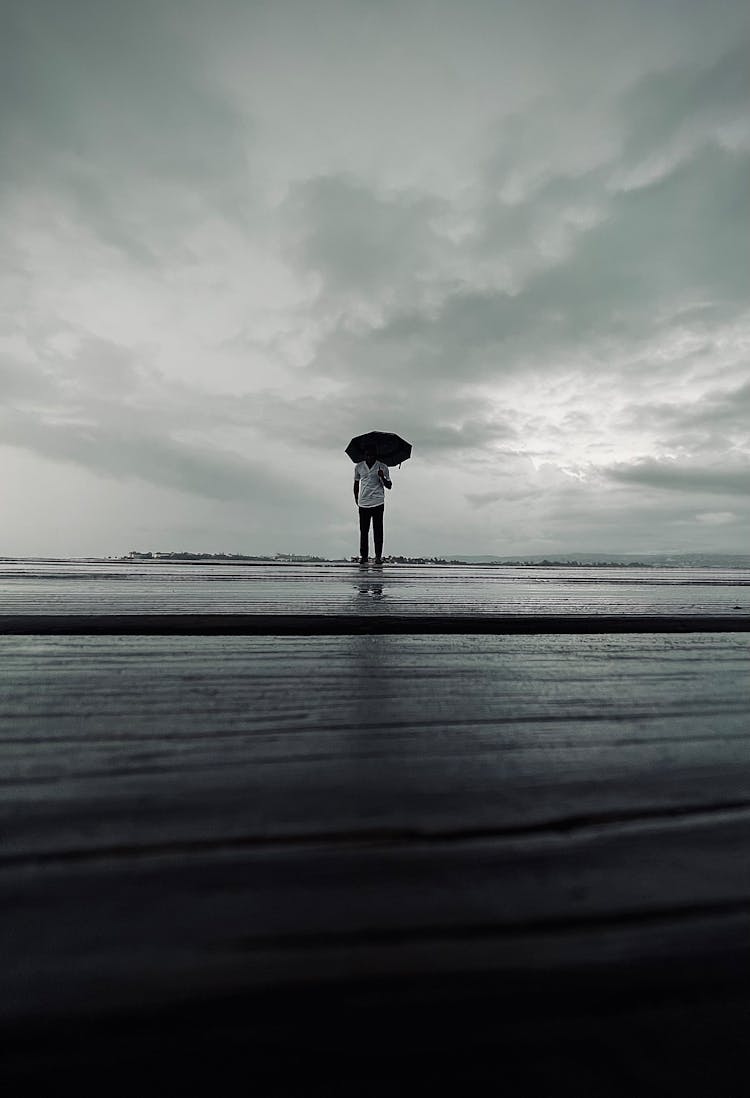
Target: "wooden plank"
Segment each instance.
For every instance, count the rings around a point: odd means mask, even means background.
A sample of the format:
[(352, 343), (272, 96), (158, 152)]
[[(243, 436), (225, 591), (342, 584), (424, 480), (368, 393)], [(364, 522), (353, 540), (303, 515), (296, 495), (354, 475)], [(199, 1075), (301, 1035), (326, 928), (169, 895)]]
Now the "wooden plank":
[(86, 1009), (112, 1009), (127, 1003), (168, 1001), (179, 986), (213, 994), (247, 991), (275, 984), (339, 977), (362, 979), (399, 971), (446, 973), (476, 968), (495, 973), (610, 964), (724, 951), (730, 942), (740, 952), (750, 946), (750, 868), (744, 855), (750, 839), (750, 814), (746, 812), (664, 826), (601, 828), (595, 833), (444, 844), (439, 841), (362, 844), (345, 848), (332, 843), (226, 851), (187, 850), (144, 857), (110, 854), (86, 864), (6, 868), (1, 880), (0, 937), (12, 947), (3, 960), (4, 988), (0, 1016), (9, 1019)]
[(232, 842), (390, 836), (508, 834), (537, 829), (552, 831), (601, 822), (738, 808), (750, 801), (750, 699), (744, 685), (749, 641), (741, 634), (687, 636), (524, 638), (359, 637), (299, 638), (4, 638), (0, 644), (0, 748), (3, 760), (0, 811), (5, 857), (73, 857), (76, 852), (203, 841)]
[[(0, 639), (0, 941), (3, 952), (0, 1033), (10, 1042), (16, 1078), (51, 1081), (80, 1055), (110, 1073), (153, 1076), (167, 1043), (188, 1057), (167, 1074), (190, 1082), (190, 1044), (204, 1048), (210, 1065), (266, 1061), (271, 1075), (295, 1048), (308, 1066), (316, 1050), (347, 1037), (367, 1063), (361, 1033), (389, 1018), (426, 1057), (439, 1038), (487, 1083), (497, 1065), (533, 1060), (539, 1039), (578, 1074), (591, 1048), (615, 1048), (625, 1063), (639, 1050), (623, 1093), (642, 1093), (655, 1068), (643, 1050), (669, 1041), (684, 1059), (684, 1033), (731, 1035), (747, 1015), (750, 962), (750, 719), (746, 634), (717, 633), (520, 636), (361, 635), (337, 636), (6, 636)], [(612, 1058), (601, 1055), (595, 1092), (604, 1093)], [(350, 1094), (353, 1068), (336, 1081)], [(398, 1092), (386, 1071), (379, 1092)], [(293, 1093), (317, 1093), (308, 1077)]]
[(750, 616), (750, 572), (746, 569), (604, 568), (516, 568), (477, 566), (391, 566), (363, 569), (350, 565), (255, 565), (100, 562), (0, 563), (0, 614), (259, 614), (333, 614), (353, 617), (385, 614), (448, 617), (455, 614), (560, 614), (725, 615)]

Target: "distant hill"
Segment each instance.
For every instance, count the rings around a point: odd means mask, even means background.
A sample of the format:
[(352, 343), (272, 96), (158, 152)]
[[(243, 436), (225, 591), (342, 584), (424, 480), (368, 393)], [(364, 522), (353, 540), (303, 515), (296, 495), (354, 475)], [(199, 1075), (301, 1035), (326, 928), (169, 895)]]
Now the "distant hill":
[(478, 564), (557, 564), (591, 566), (599, 565), (630, 566), (721, 568), (750, 568), (750, 554), (696, 553), (616, 554), (608, 553), (578, 553), (574, 552), (511, 556), (444, 554), (445, 559)]

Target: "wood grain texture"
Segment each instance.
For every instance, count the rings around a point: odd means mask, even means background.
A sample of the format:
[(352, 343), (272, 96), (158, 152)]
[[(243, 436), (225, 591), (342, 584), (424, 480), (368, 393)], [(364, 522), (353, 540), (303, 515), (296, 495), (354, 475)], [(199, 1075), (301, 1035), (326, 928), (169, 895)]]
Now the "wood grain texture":
[(745, 1046), (750, 1007), (750, 717), (748, 636), (734, 632), (528, 635), (362, 634), (334, 635), (7, 635), (0, 637), (0, 938), (3, 982), (0, 1036), (11, 1087), (53, 1086), (61, 1071), (80, 1082), (88, 1069), (115, 1094), (160, 1081), (161, 1093), (201, 1081), (210, 1090), (231, 1066), (256, 1094), (455, 1093), (513, 1085), (515, 1093), (645, 1094), (679, 1084), (682, 1093), (720, 1094)]
[(36, 562), (0, 563), (0, 614), (88, 614), (103, 615), (218, 614), (375, 616), (528, 615), (651, 615), (750, 617), (750, 571), (740, 569), (725, 570), (649, 568), (521, 568), (477, 566), (393, 566), (362, 568), (348, 564), (274, 565), (185, 564), (157, 562), (135, 563), (101, 562)]

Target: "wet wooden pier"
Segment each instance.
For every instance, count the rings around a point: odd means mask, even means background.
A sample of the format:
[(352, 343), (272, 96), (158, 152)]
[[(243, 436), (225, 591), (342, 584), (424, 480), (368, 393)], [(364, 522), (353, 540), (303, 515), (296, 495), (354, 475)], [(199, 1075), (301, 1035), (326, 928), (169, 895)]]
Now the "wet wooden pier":
[(750, 1008), (750, 708), (746, 582), (642, 592), (644, 586), (585, 593), (563, 613), (564, 582), (523, 615), (517, 590), (472, 591), (468, 579), (443, 580), (332, 569), (325, 579), (308, 572), (274, 597), (273, 577), (235, 595), (235, 607), (204, 601), (205, 584), (153, 586), (132, 580), (130, 606), (115, 582), (102, 583), (99, 609), (89, 604), (92, 579), (56, 592), (32, 587), (25, 603), (0, 583), (0, 938), (3, 948), (0, 1018), (4, 1071), (15, 1087), (107, 1073), (106, 1092), (132, 1091), (136, 1080), (210, 1084), (239, 1069), (253, 1094), (471, 1093), (508, 1086), (520, 1094), (635, 1095), (673, 1088), (727, 1095), (744, 1054)]

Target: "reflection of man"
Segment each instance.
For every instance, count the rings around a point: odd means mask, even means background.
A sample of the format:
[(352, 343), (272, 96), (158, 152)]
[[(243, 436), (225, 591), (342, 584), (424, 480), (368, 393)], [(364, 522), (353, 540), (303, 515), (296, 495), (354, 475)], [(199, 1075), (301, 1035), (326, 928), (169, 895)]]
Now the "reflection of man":
[(374, 445), (369, 444), (365, 449), (365, 460), (356, 465), (354, 473), (354, 497), (359, 509), (360, 543), (360, 563), (367, 564), (369, 549), (369, 528), (372, 520), (376, 564), (382, 564), (384, 497), (384, 488), (392, 489), (388, 466), (377, 459), (377, 452)]

